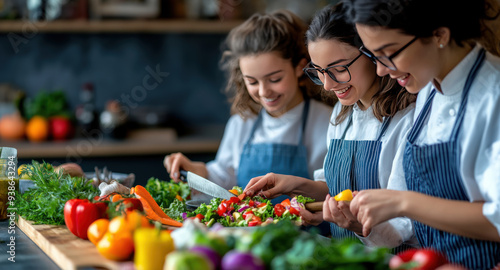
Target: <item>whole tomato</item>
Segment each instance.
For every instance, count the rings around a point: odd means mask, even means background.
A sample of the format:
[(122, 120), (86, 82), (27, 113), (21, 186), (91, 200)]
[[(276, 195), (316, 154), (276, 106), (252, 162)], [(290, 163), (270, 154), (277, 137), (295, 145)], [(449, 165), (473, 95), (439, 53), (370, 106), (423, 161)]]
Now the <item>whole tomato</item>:
[(110, 223), (108, 219), (99, 219), (91, 223), (91, 224), (88, 229), (87, 234), (89, 240), (95, 245), (101, 240), (103, 236), (107, 233), (109, 224)]
[(425, 270), (432, 270), (437, 268), (442, 265), (447, 264), (448, 262), (447, 258), (442, 254), (434, 250), (427, 248), (422, 249), (410, 249), (399, 253), (395, 256), (389, 261), (389, 265), (390, 269), (402, 269)]
[(126, 260), (130, 258), (134, 250), (134, 242), (131, 233), (115, 234), (108, 232), (103, 237), (97, 244), (96, 246), (99, 253), (106, 258), (111, 260), (120, 261)]

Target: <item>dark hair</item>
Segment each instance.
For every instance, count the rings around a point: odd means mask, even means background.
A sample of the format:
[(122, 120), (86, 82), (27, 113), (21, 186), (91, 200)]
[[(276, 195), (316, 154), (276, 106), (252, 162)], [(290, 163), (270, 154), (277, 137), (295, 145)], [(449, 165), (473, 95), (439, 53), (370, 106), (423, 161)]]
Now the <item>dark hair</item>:
[[(250, 96), (246, 88), (243, 77), (240, 70), (239, 63), (240, 58), (244, 56), (257, 55), (262, 53), (277, 52), (281, 55), (283, 59), (290, 59), (293, 67), (296, 67), (302, 59), (310, 60), (305, 43), (305, 39), (304, 34), (307, 26), (298, 16), (287, 10), (282, 10), (267, 14), (255, 14), (240, 25), (230, 31), (225, 42), (226, 49), (224, 52), (221, 60), (222, 68), (227, 70), (229, 76), (226, 88), (226, 93), (230, 96), (229, 99), (232, 103), (231, 108), (231, 113), (238, 113), (244, 118), (250, 113), (257, 114), (261, 107), (261, 105), (255, 102)], [(302, 91), (305, 96), (320, 99), (321, 88), (315, 85), (311, 82), (303, 75), (299, 80), (299, 85)]]
[[(349, 23), (346, 17), (346, 8), (341, 2), (334, 6), (328, 6), (320, 10), (314, 17), (306, 33), (306, 37), (307, 43), (314, 42), (318, 40), (336, 40), (349, 45), (357, 49), (362, 45), (361, 40), (356, 31), (353, 24)], [(393, 79), (387, 75), (379, 79), (379, 91), (373, 96), (372, 101), (373, 112), (376, 118), (381, 121), (387, 116), (392, 116), (409, 105), (416, 100), (416, 95), (410, 93), (406, 91)], [(337, 116), (334, 124), (339, 124), (348, 116), (352, 109), (352, 105), (348, 106), (342, 105), (341, 111)]]
[[(459, 47), (465, 42), (482, 39), (486, 35), (490, 36), (494, 33), (486, 27), (485, 21), (494, 19), (498, 17), (498, 4), (493, 0), (379, 0), (343, 0), (348, 10), (347, 15), (350, 22), (371, 26), (381, 26), (393, 29), (399, 29), (404, 33), (422, 38), (431, 37), (436, 29), (440, 27), (446, 27), (450, 29), (451, 34), (451, 38)], [(498, 41), (494, 49), (492, 53), (498, 54)]]

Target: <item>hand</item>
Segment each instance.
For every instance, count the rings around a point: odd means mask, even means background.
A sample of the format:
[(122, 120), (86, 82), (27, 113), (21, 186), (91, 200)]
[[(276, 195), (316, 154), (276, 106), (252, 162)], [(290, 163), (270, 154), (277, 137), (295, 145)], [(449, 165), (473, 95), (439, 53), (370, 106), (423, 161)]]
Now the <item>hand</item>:
[(323, 212), (318, 212), (312, 213), (305, 209), (300, 209), (300, 216), (301, 216), (304, 223), (304, 225), (310, 225), (317, 226), (324, 221), (323, 218)]
[(356, 217), (351, 211), (349, 207), (351, 202), (343, 201), (337, 201), (332, 197), (328, 194), (325, 199), (323, 206), (323, 220), (334, 223), (338, 226), (349, 230), (361, 235), (363, 231), (363, 226)]
[(276, 174), (272, 173), (265, 174), (267, 175), (252, 178), (247, 185), (244, 190), (247, 196), (253, 196), (257, 194), (260, 194), (267, 198), (275, 198), (279, 196), (284, 194), (288, 195), (294, 190), (296, 181), (294, 181), (292, 176)]
[(377, 225), (388, 220), (401, 216), (402, 208), (405, 203), (406, 197), (403, 191), (390, 190), (386, 189), (375, 189), (371, 190), (364, 190), (359, 192), (353, 199), (350, 204), (350, 210), (352, 213), (363, 226), (363, 230), (362, 234), (366, 237), (370, 233), (372, 228)]
[(202, 162), (194, 162), (189, 159), (181, 153), (176, 153), (165, 156), (163, 163), (166, 169), (170, 176), (170, 178), (176, 182), (181, 182), (180, 175), (180, 171), (181, 169), (192, 172), (196, 174), (206, 178), (208, 174), (205, 164)]

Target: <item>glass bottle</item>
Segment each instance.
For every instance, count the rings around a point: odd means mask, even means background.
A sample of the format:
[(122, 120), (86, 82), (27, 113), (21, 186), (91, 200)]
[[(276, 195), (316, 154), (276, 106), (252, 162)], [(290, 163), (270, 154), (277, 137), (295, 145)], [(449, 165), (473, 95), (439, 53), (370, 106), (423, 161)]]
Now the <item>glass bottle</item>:
[[(15, 199), (16, 194), (15, 191), (19, 190), (19, 179), (17, 171), (17, 149), (9, 147), (0, 147), (0, 220), (4, 220), (10, 217), (15, 218)], [(14, 211), (10, 211), (9, 209), (14, 210)]]

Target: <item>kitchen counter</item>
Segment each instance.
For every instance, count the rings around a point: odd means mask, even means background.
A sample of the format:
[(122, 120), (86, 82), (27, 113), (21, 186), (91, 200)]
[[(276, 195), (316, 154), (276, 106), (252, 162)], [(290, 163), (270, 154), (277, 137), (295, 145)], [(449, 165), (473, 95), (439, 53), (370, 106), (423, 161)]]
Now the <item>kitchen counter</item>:
[[(7, 219), (6, 221), (0, 221), (0, 266), (1, 264), (3, 269), (4, 267), (11, 270), (38, 269), (43, 270), (48, 270), (59, 269), (59, 267), (19, 228), (15, 227), (11, 234), (9, 234), (9, 223)], [(11, 250), (10, 239), (12, 236), (16, 238), (13, 241), (15, 249), (15, 263), (8, 260), (10, 256), (7, 252)]]
[(108, 139), (101, 135), (94, 138), (80, 138), (62, 142), (51, 141), (36, 143), (25, 141), (10, 142), (8, 141), (0, 141), (1, 146), (13, 147), (18, 150), (18, 158), (56, 158), (77, 159), (93, 157), (132, 156), (167, 154), (175, 152), (192, 153), (215, 153), (219, 146), (224, 130), (222, 126), (210, 126), (203, 127), (188, 135), (182, 136), (178, 136), (176, 131), (171, 128), (142, 129), (130, 131), (128, 137), (122, 140)]

